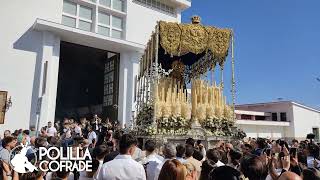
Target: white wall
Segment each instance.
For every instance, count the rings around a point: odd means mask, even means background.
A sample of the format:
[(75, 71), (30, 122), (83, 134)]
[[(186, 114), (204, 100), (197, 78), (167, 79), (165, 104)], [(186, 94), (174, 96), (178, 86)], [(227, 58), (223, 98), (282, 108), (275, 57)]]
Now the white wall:
[(279, 117), (280, 112), (286, 112), (287, 117), (287, 121), (290, 121), (290, 126), (286, 131), (286, 137), (293, 137), (295, 136), (294, 131), (294, 127), (295, 127), (293, 119), (293, 115), (292, 104), (291, 102), (285, 102), (281, 103), (265, 104), (260, 105), (258, 104), (255, 106), (237, 106), (236, 109), (239, 110), (257, 111), (264, 112), (278, 112), (278, 121), (280, 121), (280, 115)]
[[(39, 128), (46, 126), (49, 121), (53, 122), (55, 115), (56, 99), (58, 79), (59, 68), (60, 46), (60, 37), (55, 35), (51, 32), (43, 31), (42, 52), (42, 57), (40, 79), (39, 87), (40, 91), (38, 94), (38, 97), (41, 97), (42, 101), (41, 102), (41, 106), (39, 106)], [(38, 124), (37, 123), (32, 117), (30, 125), (34, 126)], [(45, 72), (44, 66), (46, 61), (47, 63), (47, 72)], [(34, 115), (35, 111), (30, 114)]]
[(295, 136), (298, 138), (306, 138), (306, 136), (308, 133), (312, 133), (312, 128), (319, 128), (320, 130), (320, 113), (302, 107), (297, 105), (293, 105), (294, 122), (295, 126), (294, 130), (295, 132)]
[[(5, 124), (0, 125), (0, 133), (7, 129), (14, 130), (20, 128), (27, 128), (31, 125), (35, 125), (38, 98), (41, 94), (43, 71), (43, 65), (45, 61), (49, 62), (47, 82), (47, 90), (43, 100), (41, 112), (41, 127), (48, 121), (54, 121), (56, 89), (59, 60), (59, 37), (49, 32), (39, 32), (32, 30), (32, 26), (37, 18), (43, 19), (57, 23), (61, 23), (61, 17), (63, 0), (55, 0), (51, 1), (35, 0), (22, 1), (18, 0), (4, 1), (0, 7), (0, 22), (4, 25), (0, 29), (0, 37), (1, 35), (0, 48), (1, 55), (0, 64), (0, 90), (6, 90), (12, 98), (13, 105), (6, 114)], [(177, 16), (169, 15), (154, 9), (148, 8), (132, 2), (131, 0), (127, 0), (126, 35), (126, 40), (142, 44), (146, 43), (155, 27), (157, 21), (161, 20), (170, 21), (181, 21), (181, 16), (179, 10)], [(136, 52), (121, 52), (119, 92), (119, 107), (122, 106), (119, 110), (119, 121), (129, 121), (131, 118), (131, 111), (134, 110), (133, 96), (134, 90), (134, 78), (138, 71), (138, 61), (139, 57)]]
[(134, 110), (134, 91), (135, 83), (134, 78), (137, 73), (137, 69), (140, 55), (139, 53), (121, 53), (120, 56), (120, 63), (119, 80), (119, 84), (118, 115), (118, 119), (120, 123), (122, 126), (125, 124), (129, 125), (129, 123), (132, 118), (132, 110)]
[(157, 21), (162, 20), (164, 21), (181, 22), (181, 15), (179, 14), (177, 16), (173, 16), (162, 12), (158, 10), (141, 5), (131, 1), (132, 0), (127, 0), (127, 10), (126, 31), (126, 40), (142, 44), (146, 44), (155, 28)]
[(247, 135), (247, 137), (258, 138), (256, 137), (269, 138), (276, 139), (278, 138), (287, 137), (286, 134), (288, 127), (274, 126), (256, 125), (247, 125), (237, 124), (237, 127), (243, 130)]
[(62, 1), (54, 1), (32, 0), (25, 1), (15, 0), (11, 0), (2, 2), (0, 8), (0, 21), (2, 25), (0, 29), (0, 37), (1, 35), (0, 48), (1, 55), (0, 62), (0, 90), (6, 90), (12, 98), (13, 105), (6, 114), (5, 124), (0, 124), (0, 133), (2, 134), (5, 129), (9, 129), (12, 130), (20, 128), (28, 128), (29, 126), (30, 119), (35, 120), (35, 110), (38, 93), (40, 77), (42, 57), (42, 36), (43, 32), (36, 32), (31, 29), (31, 27), (37, 18), (41, 18), (56, 22), (60, 22), (62, 7)]

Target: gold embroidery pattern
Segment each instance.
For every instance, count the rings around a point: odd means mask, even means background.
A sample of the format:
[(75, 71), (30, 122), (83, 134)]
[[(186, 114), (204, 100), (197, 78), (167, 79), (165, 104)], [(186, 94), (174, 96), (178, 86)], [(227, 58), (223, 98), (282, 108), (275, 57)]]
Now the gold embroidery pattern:
[(225, 58), (228, 54), (228, 50), (230, 45), (231, 33), (231, 31), (227, 29), (218, 29), (214, 27), (206, 27), (206, 28), (209, 33), (208, 49), (212, 51), (215, 60), (217, 60), (220, 66), (223, 66)]
[(171, 55), (178, 55), (179, 53), (180, 40), (181, 34), (181, 30), (178, 24), (177, 23), (167, 22), (160, 21), (160, 43), (163, 48), (164, 48), (165, 52), (170, 54)]
[(181, 45), (180, 55), (184, 55), (190, 52), (197, 54), (201, 53), (205, 51), (207, 47), (208, 38), (208, 34), (203, 26), (202, 26), (198, 24), (183, 24), (185, 25), (180, 25), (180, 26), (182, 30), (181, 43), (180, 41)]
[[(221, 66), (223, 66), (225, 59), (228, 54), (228, 50), (230, 45), (231, 34), (231, 30), (227, 29), (219, 29), (215, 27), (208, 27), (198, 24), (182, 24), (160, 21), (160, 45), (164, 48), (165, 52), (173, 56), (180, 56), (190, 52), (197, 54), (201, 53), (207, 50), (211, 51), (213, 55), (211, 60), (215, 60)], [(211, 65), (212, 67), (215, 65)]]

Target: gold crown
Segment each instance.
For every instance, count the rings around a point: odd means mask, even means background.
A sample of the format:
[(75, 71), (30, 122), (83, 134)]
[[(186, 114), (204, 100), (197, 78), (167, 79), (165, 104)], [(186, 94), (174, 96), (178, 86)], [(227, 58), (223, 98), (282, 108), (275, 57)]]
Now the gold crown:
[(192, 15), (191, 21), (192, 19), (192, 24), (200, 24), (201, 20), (200, 16), (194, 15), (193, 17)]

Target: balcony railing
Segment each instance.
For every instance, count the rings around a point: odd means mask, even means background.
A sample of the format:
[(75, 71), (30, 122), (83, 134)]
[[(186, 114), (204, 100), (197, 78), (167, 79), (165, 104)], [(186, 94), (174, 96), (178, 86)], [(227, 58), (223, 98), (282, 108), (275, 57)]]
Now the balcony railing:
[(288, 121), (278, 121), (262, 120), (249, 120), (237, 119), (236, 122), (236, 124), (245, 125), (257, 125), (274, 126), (290, 126), (290, 122)]

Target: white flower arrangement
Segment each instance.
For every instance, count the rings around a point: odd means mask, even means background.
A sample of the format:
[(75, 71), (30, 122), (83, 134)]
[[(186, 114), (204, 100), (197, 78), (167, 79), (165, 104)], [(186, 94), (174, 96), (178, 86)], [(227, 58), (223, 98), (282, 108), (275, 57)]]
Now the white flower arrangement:
[(173, 116), (168, 118), (164, 117), (158, 119), (158, 132), (159, 134), (170, 135), (183, 135), (187, 133), (187, 132), (190, 128), (190, 121), (187, 120), (180, 116), (176, 117), (177, 116)]

